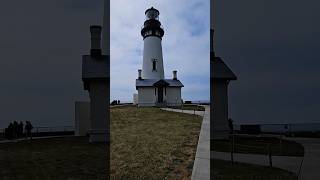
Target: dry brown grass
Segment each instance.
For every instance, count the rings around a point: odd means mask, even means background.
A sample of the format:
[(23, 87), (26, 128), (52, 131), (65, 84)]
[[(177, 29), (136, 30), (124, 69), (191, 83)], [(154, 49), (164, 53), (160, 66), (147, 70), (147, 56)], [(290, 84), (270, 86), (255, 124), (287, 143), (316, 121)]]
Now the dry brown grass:
[(112, 179), (189, 179), (191, 175), (202, 119), (201, 117), (192, 115), (164, 111), (154, 108), (119, 107), (111, 109), (111, 175)]

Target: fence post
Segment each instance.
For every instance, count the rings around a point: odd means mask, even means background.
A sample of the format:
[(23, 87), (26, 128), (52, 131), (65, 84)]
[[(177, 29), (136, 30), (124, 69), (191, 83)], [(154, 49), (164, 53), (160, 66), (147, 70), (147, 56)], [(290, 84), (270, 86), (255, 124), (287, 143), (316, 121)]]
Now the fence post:
[(282, 156), (283, 152), (282, 139), (282, 135), (280, 135), (280, 153)]
[(232, 138), (231, 144), (232, 142), (231, 147), (231, 160), (233, 166), (234, 163), (234, 155), (235, 145), (234, 138), (234, 134), (231, 134)]
[(269, 163), (270, 167), (272, 167), (272, 158), (271, 147), (269, 143), (268, 145), (268, 149)]

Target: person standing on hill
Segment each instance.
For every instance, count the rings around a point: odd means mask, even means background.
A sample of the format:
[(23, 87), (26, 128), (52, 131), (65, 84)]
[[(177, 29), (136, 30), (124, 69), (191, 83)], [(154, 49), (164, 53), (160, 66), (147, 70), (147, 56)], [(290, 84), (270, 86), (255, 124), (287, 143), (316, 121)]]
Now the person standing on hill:
[(18, 122), (16, 121), (14, 121), (13, 126), (13, 136), (16, 140), (18, 137)]
[(8, 139), (12, 139), (13, 137), (13, 123), (11, 122), (8, 127)]
[(33, 128), (32, 124), (30, 123), (32, 122), (26, 121), (25, 130), (27, 138), (30, 137), (31, 140), (32, 138), (32, 132), (31, 132)]
[(23, 123), (21, 120), (18, 126), (18, 135), (19, 139), (21, 137), (23, 137), (23, 126), (24, 128)]

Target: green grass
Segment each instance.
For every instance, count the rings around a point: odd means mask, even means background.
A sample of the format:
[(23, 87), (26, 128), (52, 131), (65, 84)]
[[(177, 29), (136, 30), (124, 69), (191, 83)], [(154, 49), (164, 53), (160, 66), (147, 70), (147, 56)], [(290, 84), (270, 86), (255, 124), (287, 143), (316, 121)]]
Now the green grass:
[(298, 180), (297, 176), (293, 173), (283, 170), (277, 168), (273, 168), (262, 166), (248, 164), (240, 163), (236, 163), (232, 166), (231, 162), (227, 161), (212, 159), (210, 163), (211, 173), (211, 178), (217, 180)]
[[(235, 137), (235, 152), (238, 153), (262, 154), (268, 154), (268, 145), (270, 145), (271, 153), (272, 155), (287, 156), (304, 156), (304, 147), (300, 144), (296, 142), (287, 140), (282, 140), (280, 144), (280, 139), (275, 137)], [(232, 145), (231, 140), (211, 140), (211, 150), (215, 151), (230, 152), (232, 148)]]
[(155, 108), (140, 108), (132, 107), (127, 107), (111, 108), (111, 115), (112, 119), (111, 130), (111, 179), (177, 179), (190, 178), (192, 171), (193, 165), (202, 118), (198, 116), (172, 112), (165, 111)]
[(16, 143), (8, 143), (0, 144), (0, 179), (7, 180), (44, 179), (106, 179), (108, 166), (106, 164), (108, 157), (107, 146), (102, 144), (88, 144), (88, 137), (65, 137), (63, 138), (40, 139), (29, 141), (23, 141)]

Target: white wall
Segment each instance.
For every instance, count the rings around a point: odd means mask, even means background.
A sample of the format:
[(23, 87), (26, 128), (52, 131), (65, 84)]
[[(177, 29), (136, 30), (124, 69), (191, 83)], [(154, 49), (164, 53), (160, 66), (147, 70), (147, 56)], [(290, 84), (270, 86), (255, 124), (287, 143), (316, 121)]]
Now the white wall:
[[(155, 106), (157, 101), (158, 101), (158, 89), (154, 87), (145, 87), (143, 88), (138, 88), (138, 102), (139, 106)], [(181, 88), (179, 87), (168, 87), (166, 88), (166, 92), (165, 94), (165, 89), (163, 89), (163, 97), (165, 102), (170, 106), (180, 106), (181, 104)], [(155, 95), (155, 91), (156, 89), (156, 93)]]
[(138, 104), (138, 94), (134, 93), (133, 96), (133, 103), (134, 105)]
[(155, 88), (153, 87), (145, 87), (141, 88), (138, 88), (138, 100), (139, 106), (154, 106), (156, 101)]
[(167, 88), (166, 96), (165, 98), (168, 105), (171, 106), (180, 106), (181, 104), (181, 87), (170, 87), (168, 88), (167, 86), (166, 90)]
[(223, 139), (228, 138), (229, 131), (228, 120), (228, 84), (226, 81), (222, 80), (214, 80), (210, 82), (213, 83), (213, 87), (212, 91), (213, 95), (213, 110), (212, 117), (213, 121), (211, 122), (213, 128), (211, 128), (212, 137), (215, 139)]

